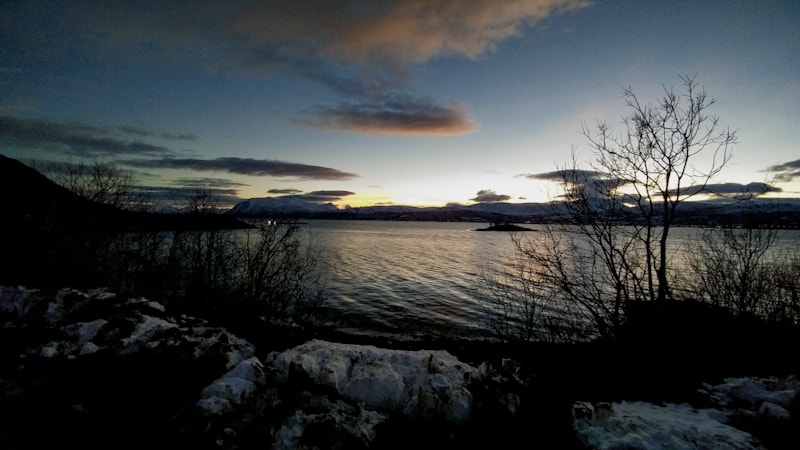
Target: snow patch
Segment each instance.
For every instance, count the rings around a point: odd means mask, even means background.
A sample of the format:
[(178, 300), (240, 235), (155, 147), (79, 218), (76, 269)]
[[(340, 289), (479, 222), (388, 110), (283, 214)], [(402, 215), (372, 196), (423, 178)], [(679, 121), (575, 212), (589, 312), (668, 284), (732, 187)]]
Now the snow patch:
[(800, 392), (800, 380), (793, 377), (782, 379), (775, 377), (767, 378), (726, 378), (721, 385), (712, 386), (705, 383), (701, 392), (707, 394), (713, 403), (721, 407), (730, 408), (746, 408), (755, 410), (765, 401), (789, 410)]
[(59, 349), (61, 345), (59, 342), (52, 341), (42, 346), (39, 353), (40, 356), (46, 358), (53, 358), (59, 355)]
[(0, 312), (5, 313), (15, 313), (18, 317), (22, 317), (28, 314), (34, 302), (31, 301), (31, 297), (38, 295), (39, 290), (35, 289), (27, 289), (23, 287), (12, 287), (0, 286)]
[(326, 406), (323, 411), (308, 413), (302, 410), (297, 410), (285, 420), (284, 424), (275, 432), (273, 440), (273, 448), (277, 450), (291, 450), (303, 448), (318, 448), (315, 446), (307, 445), (302, 441), (314, 435), (306, 430), (315, 425), (325, 424), (337, 434), (339, 442), (344, 442), (341, 448), (348, 448), (346, 443), (350, 442), (354, 448), (367, 448), (369, 444), (375, 437), (375, 427), (386, 419), (386, 415), (377, 412), (351, 406), (338, 400)]
[(365, 403), (366, 408), (399, 413), (415, 417), (432, 417), (443, 418), (454, 423), (463, 423), (470, 417), (473, 396), (467, 389), (467, 383), (478, 374), (477, 369), (461, 362), (446, 351), (438, 350), (405, 351), (382, 349), (373, 346), (351, 345), (314, 340), (282, 353), (273, 353), (268, 356), (267, 363), (275, 368), (279, 382), (309, 382), (332, 388), (348, 400)]
[(121, 343), (124, 347), (121, 353), (126, 353), (138, 350), (140, 344), (145, 344), (150, 348), (158, 346), (159, 343), (154, 338), (165, 331), (178, 328), (178, 325), (163, 319), (146, 315), (143, 315), (130, 336), (121, 340)]
[(77, 346), (81, 347), (85, 344), (92, 341), (96, 337), (98, 333), (108, 322), (106, 319), (97, 319), (92, 321), (75, 323), (64, 327), (65, 333), (69, 336), (73, 336), (77, 337)]
[(255, 356), (243, 361), (221, 377), (202, 390), (197, 407), (207, 415), (222, 415), (232, 410), (254, 396), (259, 386), (266, 384), (266, 378), (263, 364)]
[(612, 404), (612, 413), (603, 419), (580, 419), (575, 421), (575, 427), (578, 437), (585, 443), (598, 450), (623, 448), (647, 450), (652, 449), (689, 449), (704, 448), (727, 449), (755, 449), (759, 447), (754, 437), (750, 434), (723, 423), (726, 418), (723, 412), (712, 409), (694, 409), (687, 404), (658, 406), (646, 402), (623, 402)]

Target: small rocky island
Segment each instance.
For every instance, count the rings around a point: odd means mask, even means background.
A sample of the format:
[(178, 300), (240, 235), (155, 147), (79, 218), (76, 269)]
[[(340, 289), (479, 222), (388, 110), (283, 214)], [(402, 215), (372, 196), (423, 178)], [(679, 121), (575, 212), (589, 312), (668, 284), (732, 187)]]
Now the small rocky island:
[(475, 231), (507, 231), (516, 232), (537, 231), (532, 229), (520, 226), (506, 222), (493, 222), (492, 225), (486, 228), (480, 228)]

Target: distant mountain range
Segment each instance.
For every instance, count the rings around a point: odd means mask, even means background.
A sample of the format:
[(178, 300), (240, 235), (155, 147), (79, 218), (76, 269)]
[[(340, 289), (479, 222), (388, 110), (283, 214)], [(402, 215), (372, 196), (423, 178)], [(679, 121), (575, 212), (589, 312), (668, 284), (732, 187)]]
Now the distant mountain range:
[[(297, 197), (288, 196), (249, 199), (238, 203), (225, 214), (246, 218), (263, 218), (286, 217), (312, 219), (455, 221), (487, 222), (538, 223), (555, 221), (564, 216), (565, 205), (557, 203), (480, 203), (469, 205), (450, 205), (442, 207), (419, 207), (396, 205), (373, 206), (339, 209), (331, 203), (321, 204), (307, 201)], [(800, 228), (800, 199), (791, 198), (785, 199), (757, 198), (747, 202), (736, 202), (728, 200), (701, 201), (685, 202), (681, 205), (676, 223), (680, 225), (743, 225)], [(627, 220), (634, 223), (638, 218), (633, 210)]]

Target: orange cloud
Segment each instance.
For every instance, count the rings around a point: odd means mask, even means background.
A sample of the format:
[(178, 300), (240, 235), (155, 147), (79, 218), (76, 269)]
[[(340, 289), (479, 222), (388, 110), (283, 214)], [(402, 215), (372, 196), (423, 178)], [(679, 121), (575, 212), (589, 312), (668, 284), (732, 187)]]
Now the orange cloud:
[[(553, 14), (585, 7), (591, 4), (590, 0), (477, 0), (470, 1), (450, 0), (410, 0), (340, 1), (318, 0), (251, 2), (201, 2), (181, 7), (176, 4), (144, 0), (139, 2), (85, 5), (72, 16), (93, 22), (80, 24), (85, 38), (98, 39), (97, 30), (103, 30), (105, 43), (122, 44), (152, 42), (168, 50), (201, 52), (214, 58), (225, 57), (225, 64), (275, 65), (276, 53), (286, 57), (320, 58), (369, 64), (398, 63), (422, 63), (440, 54), (458, 54), (473, 58), (493, 49), (503, 40), (519, 34), (525, 26), (531, 26)], [(81, 8), (81, 2), (72, 7)]]

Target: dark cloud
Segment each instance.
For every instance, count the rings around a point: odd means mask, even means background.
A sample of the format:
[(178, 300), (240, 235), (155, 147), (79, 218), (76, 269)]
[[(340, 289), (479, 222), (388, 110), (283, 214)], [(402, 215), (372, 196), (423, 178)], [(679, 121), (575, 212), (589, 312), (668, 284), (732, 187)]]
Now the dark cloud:
[[(782, 189), (762, 182), (752, 182), (747, 184), (733, 183), (728, 183), (708, 184), (704, 186), (690, 186), (681, 190), (683, 195), (694, 195), (704, 193), (711, 195), (716, 195), (725, 197), (732, 196), (736, 197), (743, 196), (756, 196), (771, 192), (782, 192)], [(674, 191), (669, 194), (675, 195)]]
[(298, 194), (302, 192), (302, 190), (296, 189), (271, 189), (267, 191), (267, 192), (271, 194), (282, 195), (294, 194)]
[(82, 157), (92, 157), (125, 156), (135, 155), (140, 156), (165, 156), (173, 153), (169, 148), (136, 140), (130, 141), (114, 136), (111, 129), (78, 123), (64, 123), (42, 120), (21, 119), (4, 115), (0, 120), (0, 140), (3, 144), (47, 151)]
[(520, 174), (515, 177), (522, 177), (530, 179), (547, 181), (562, 182), (564, 179), (565, 175), (569, 175), (570, 179), (574, 178), (581, 179), (589, 179), (600, 178), (604, 176), (600, 172), (587, 170), (571, 170), (567, 171), (561, 170), (531, 174)]
[(354, 192), (342, 190), (323, 190), (313, 191), (301, 194), (297, 193), (301, 191), (299, 191), (292, 189), (273, 189), (268, 192), (276, 194), (283, 193), (289, 193), (289, 195), (282, 195), (277, 198), (286, 199), (298, 199), (308, 202), (321, 204), (339, 201), (348, 196), (355, 195)]
[(341, 105), (322, 109), (311, 113), (306, 119), (296, 119), (294, 123), (315, 127), (367, 134), (459, 134), (475, 131), (477, 126), (464, 106), (456, 102), (446, 105), (439, 105), (433, 99), (405, 96), (393, 96), (383, 101)]
[(768, 172), (774, 173), (774, 177), (776, 181), (784, 182), (788, 182), (800, 177), (800, 159), (791, 161), (776, 165), (769, 166), (767, 169)]
[[(616, 190), (628, 184), (622, 179), (614, 179), (600, 172), (588, 170), (572, 170), (568, 171), (558, 170), (549, 172), (533, 174), (523, 174), (517, 176), (532, 179), (559, 182), (563, 182), (566, 174), (572, 190), (576, 192), (580, 191), (582, 195), (615, 195)], [(681, 189), (681, 194), (686, 197), (704, 193), (710, 195), (739, 198), (756, 196), (771, 192), (781, 192), (781, 189), (762, 182), (752, 182), (747, 184), (733, 183), (724, 183), (708, 184), (704, 186), (689, 186)], [(629, 198), (627, 194), (619, 194), (621, 199)], [(671, 191), (669, 195), (675, 195), (677, 191)]]
[(223, 178), (203, 177), (198, 178), (180, 178), (172, 180), (172, 184), (179, 186), (207, 188), (211, 187), (216, 188), (232, 188), (249, 186), (248, 184), (237, 182)]
[(469, 200), (471, 201), (479, 203), (506, 202), (512, 198), (508, 195), (502, 194), (498, 194), (492, 190), (481, 190), (477, 192), (476, 197)]
[(120, 131), (127, 134), (145, 137), (153, 137), (162, 138), (170, 140), (189, 141), (193, 141), (197, 139), (197, 135), (189, 133), (181, 134), (174, 134), (145, 127), (130, 125), (118, 125), (116, 128)]
[(288, 197), (292, 197), (315, 203), (329, 203), (341, 200), (345, 197), (355, 195), (354, 192), (339, 190), (333, 190), (329, 191), (325, 190), (314, 191), (299, 195), (286, 196)]
[(341, 171), (336, 169), (318, 166), (271, 160), (260, 160), (248, 158), (223, 157), (209, 160), (190, 158), (179, 158), (145, 159), (121, 161), (122, 164), (143, 168), (182, 169), (200, 171), (217, 171), (256, 176), (293, 177), (303, 179), (334, 180), (345, 180), (355, 178), (356, 174)]
[(336, 198), (340, 198), (346, 196), (355, 195), (355, 193), (350, 191), (340, 190), (320, 190), (316, 191), (312, 191), (304, 195), (310, 195), (322, 197)]

